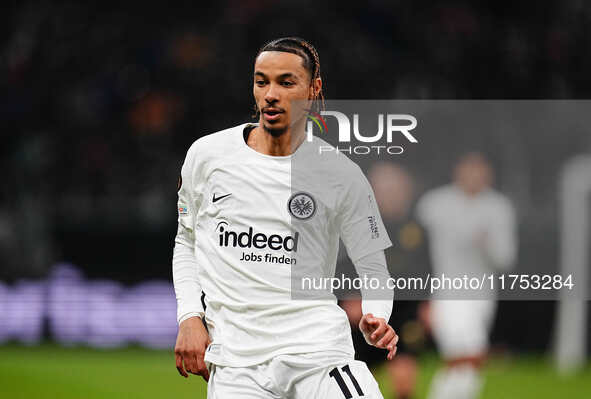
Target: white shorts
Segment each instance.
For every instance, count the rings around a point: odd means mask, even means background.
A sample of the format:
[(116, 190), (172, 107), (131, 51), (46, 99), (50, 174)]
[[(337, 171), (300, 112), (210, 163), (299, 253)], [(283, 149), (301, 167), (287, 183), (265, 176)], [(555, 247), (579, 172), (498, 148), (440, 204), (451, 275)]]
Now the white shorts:
[(496, 301), (492, 300), (432, 300), (431, 305), (431, 325), (434, 339), (443, 357), (449, 359), (480, 355), (487, 352), (489, 347), (489, 334), (496, 308)]
[(208, 385), (208, 399), (226, 399), (230, 398), (253, 399), (340, 399), (348, 398), (383, 399), (376, 381), (364, 362), (344, 358), (336, 359), (330, 366), (326, 366), (327, 360), (331, 356), (321, 352), (311, 354), (279, 355), (264, 363), (248, 367), (237, 367), (210, 365), (210, 377)]

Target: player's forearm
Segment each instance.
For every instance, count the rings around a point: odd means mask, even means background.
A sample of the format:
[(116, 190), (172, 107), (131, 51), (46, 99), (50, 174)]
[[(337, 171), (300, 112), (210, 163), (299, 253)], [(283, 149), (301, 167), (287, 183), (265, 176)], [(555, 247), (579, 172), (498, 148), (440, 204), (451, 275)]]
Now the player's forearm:
[(497, 218), (496, 223), (491, 226), (490, 234), (487, 236), (486, 245), (484, 245), (484, 252), (489, 261), (496, 270), (503, 271), (509, 270), (513, 265), (515, 261), (517, 253), (517, 242), (518, 240), (516, 232), (514, 218), (509, 211), (507, 215), (501, 215)]
[(202, 291), (197, 272), (198, 266), (194, 254), (194, 249), (186, 245), (182, 244), (177, 241), (174, 248), (172, 264), (173, 272), (173, 280), (177, 303), (177, 320), (179, 324), (190, 317), (197, 316), (202, 317), (204, 313), (201, 297)]
[(517, 254), (517, 240), (518, 242), (516, 227), (517, 225), (515, 211), (511, 203), (507, 200), (500, 202), (494, 210), (494, 216), (489, 226), (489, 232), (487, 241), (484, 247), (485, 253), (493, 267), (499, 271), (507, 271), (514, 265)]
[(364, 315), (370, 313), (379, 318), (384, 318), (387, 322), (391, 315), (393, 303), (394, 293), (392, 289), (388, 289), (388, 280), (390, 277), (387, 267), (384, 251), (382, 250), (363, 257), (355, 261), (354, 264), (357, 272), (363, 281), (374, 281), (373, 286), (367, 286), (363, 285), (361, 290), (362, 300), (362, 311)]
[(485, 249), (485, 254), (489, 259), (490, 263), (492, 263), (494, 268), (500, 271), (504, 271), (510, 269), (514, 263), (516, 255), (516, 246), (515, 239), (510, 235), (509, 237), (505, 236), (497, 238), (495, 241), (494, 237)]

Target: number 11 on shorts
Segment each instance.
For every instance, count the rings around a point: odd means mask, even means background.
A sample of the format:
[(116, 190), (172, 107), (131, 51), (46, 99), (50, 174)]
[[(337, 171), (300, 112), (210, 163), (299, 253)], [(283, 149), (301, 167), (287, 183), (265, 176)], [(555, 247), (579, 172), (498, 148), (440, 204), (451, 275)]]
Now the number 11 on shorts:
[[(353, 397), (342, 375), (337, 367), (336, 367), (329, 372), (329, 376), (335, 379), (345, 398), (349, 399)], [(363, 396), (364, 394), (358, 382), (351, 372), (349, 365), (346, 365), (340, 368), (342, 371), (347, 374), (359, 396)]]

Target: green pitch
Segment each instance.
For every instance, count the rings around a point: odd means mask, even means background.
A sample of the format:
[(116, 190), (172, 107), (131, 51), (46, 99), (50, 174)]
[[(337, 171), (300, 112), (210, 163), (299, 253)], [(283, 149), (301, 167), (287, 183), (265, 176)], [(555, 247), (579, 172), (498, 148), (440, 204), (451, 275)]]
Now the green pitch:
[[(206, 398), (206, 384), (196, 375), (186, 379), (179, 376), (174, 366), (172, 351), (159, 351), (134, 348), (111, 350), (99, 350), (84, 348), (63, 348), (53, 345), (29, 347), (10, 345), (0, 347), (0, 398), (54, 398), (65, 399), (82, 398), (86, 399), (151, 398)], [(486, 384), (482, 399), (535, 399), (566, 397), (570, 399), (591, 398), (591, 366), (574, 376), (560, 377), (545, 358), (539, 357), (494, 358), (486, 368)], [(427, 355), (421, 359), (418, 398), (425, 398), (429, 381), (439, 364), (435, 356)], [(375, 372), (386, 399), (394, 398), (384, 368), (379, 368)]]

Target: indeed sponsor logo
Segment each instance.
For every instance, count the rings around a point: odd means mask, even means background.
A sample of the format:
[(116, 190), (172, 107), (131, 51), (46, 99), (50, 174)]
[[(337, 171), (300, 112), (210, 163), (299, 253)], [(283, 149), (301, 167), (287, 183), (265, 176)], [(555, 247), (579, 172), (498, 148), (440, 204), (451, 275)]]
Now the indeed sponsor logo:
[(247, 231), (238, 232), (229, 230), (227, 222), (220, 222), (216, 229), (219, 233), (219, 245), (223, 247), (232, 247), (249, 248), (264, 249), (268, 248), (272, 250), (284, 250), (290, 252), (297, 252), (299, 236), (299, 232), (295, 232), (294, 236), (288, 235), (283, 236), (278, 234), (267, 235), (259, 232), (255, 232), (253, 227), (249, 227)]

